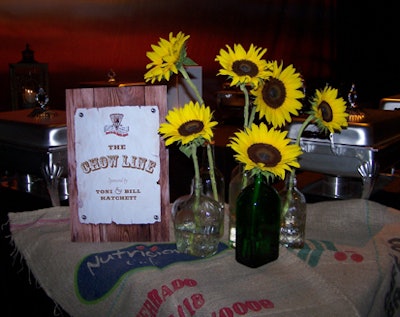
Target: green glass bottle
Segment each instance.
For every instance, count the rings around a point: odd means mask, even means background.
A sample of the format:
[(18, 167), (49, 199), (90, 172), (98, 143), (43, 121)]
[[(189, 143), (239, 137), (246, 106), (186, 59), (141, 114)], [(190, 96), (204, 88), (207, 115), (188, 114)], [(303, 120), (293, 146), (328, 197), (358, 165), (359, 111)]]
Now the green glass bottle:
[(242, 164), (238, 164), (233, 170), (231, 174), (229, 185), (229, 197), (228, 195), (229, 201), (229, 243), (230, 247), (235, 248), (236, 246), (236, 202), (238, 197), (240, 193), (245, 187), (253, 182), (253, 177), (250, 177), (250, 173), (248, 171), (244, 171)]
[(236, 257), (236, 261), (251, 268), (256, 268), (273, 261), (277, 259), (279, 255), (280, 220), (281, 206), (281, 200), (279, 195), (275, 188), (268, 183), (266, 178), (260, 173), (254, 177), (254, 182), (245, 188), (238, 197), (236, 207), (236, 247), (235, 251)]

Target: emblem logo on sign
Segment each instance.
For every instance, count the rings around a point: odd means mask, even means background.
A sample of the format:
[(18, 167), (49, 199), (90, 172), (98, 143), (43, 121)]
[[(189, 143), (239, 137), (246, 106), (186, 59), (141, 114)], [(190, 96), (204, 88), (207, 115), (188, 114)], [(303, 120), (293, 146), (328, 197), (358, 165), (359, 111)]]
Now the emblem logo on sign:
[(124, 116), (123, 114), (119, 113), (114, 113), (109, 115), (112, 122), (112, 125), (105, 125), (104, 130), (105, 134), (114, 134), (123, 137), (127, 136), (129, 131), (129, 127), (124, 127), (121, 123)]

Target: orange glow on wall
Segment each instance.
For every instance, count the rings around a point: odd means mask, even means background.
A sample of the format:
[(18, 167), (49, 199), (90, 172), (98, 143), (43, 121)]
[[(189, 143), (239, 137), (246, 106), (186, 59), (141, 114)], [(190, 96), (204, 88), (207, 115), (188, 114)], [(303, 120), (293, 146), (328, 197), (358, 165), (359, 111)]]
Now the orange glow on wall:
[[(61, 0), (57, 1), (45, 0), (30, 1), (26, 0), (19, 1), (5, 0), (0, 3), (0, 57), (0, 86), (9, 88), (8, 75), (8, 64), (18, 62), (21, 58), (21, 52), (28, 42), (35, 53), (36, 61), (49, 64), (50, 96), (52, 106), (59, 108), (64, 107), (64, 89), (76, 86), (81, 82), (105, 80), (108, 71), (111, 67), (122, 81), (142, 81), (147, 61), (146, 53), (152, 44), (157, 42), (160, 37), (167, 37), (170, 31), (175, 32), (182, 31), (191, 36), (188, 47), (189, 54), (198, 64), (202, 65), (205, 77), (215, 77), (219, 67), (214, 60), (220, 48), (239, 42), (246, 46), (251, 43), (268, 49), (266, 59), (282, 59), (288, 63), (292, 63), (309, 78), (328, 77), (332, 75), (331, 64), (335, 57), (332, 25), (329, 17), (335, 9), (335, 0), (309, 0), (307, 7), (300, 1), (290, 1), (284, 4), (279, 0), (233, 1), (222, 0), (214, 1), (193, 1), (179, 0), (161, 1), (133, 0)], [(6, 108), (9, 98), (7, 88), (0, 91), (1, 108)]]

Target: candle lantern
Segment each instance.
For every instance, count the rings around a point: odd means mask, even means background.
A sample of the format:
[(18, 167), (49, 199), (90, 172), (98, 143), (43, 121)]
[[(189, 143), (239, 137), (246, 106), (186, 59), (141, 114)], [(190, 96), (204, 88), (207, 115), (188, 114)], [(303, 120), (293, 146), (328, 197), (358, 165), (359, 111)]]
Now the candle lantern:
[(27, 44), (25, 50), (22, 51), (22, 60), (17, 63), (8, 64), (9, 65), (11, 96), (11, 102), (12, 110), (15, 110), (27, 108), (34, 108), (37, 104), (36, 97), (40, 89), (41, 88), (48, 93), (48, 63), (40, 63), (35, 60), (34, 55), (34, 51), (30, 49), (29, 44)]

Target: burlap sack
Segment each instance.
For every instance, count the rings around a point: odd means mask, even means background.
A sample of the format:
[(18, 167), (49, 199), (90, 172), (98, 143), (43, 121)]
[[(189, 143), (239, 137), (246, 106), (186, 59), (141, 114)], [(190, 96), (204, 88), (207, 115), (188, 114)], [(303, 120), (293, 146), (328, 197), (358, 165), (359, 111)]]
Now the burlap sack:
[(69, 207), (57, 207), (31, 212), (9, 214), (12, 237), (17, 249), (26, 260), (33, 274), (48, 295), (72, 316), (260, 316), (393, 316), (399, 313), (398, 290), (400, 286), (398, 258), (400, 250), (400, 212), (367, 200), (350, 200), (317, 203), (308, 205), (306, 246), (300, 250), (281, 248), (278, 260), (256, 269), (251, 269), (235, 262), (234, 251), (221, 242), (220, 253), (210, 258), (199, 259), (177, 253), (173, 242), (161, 244), (133, 243), (70, 243)]

